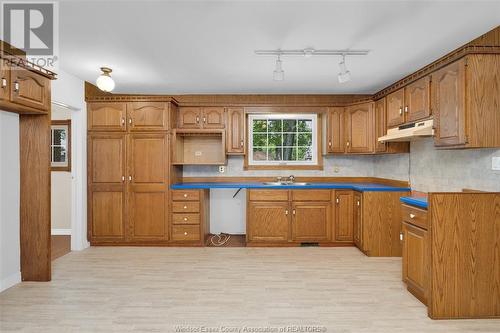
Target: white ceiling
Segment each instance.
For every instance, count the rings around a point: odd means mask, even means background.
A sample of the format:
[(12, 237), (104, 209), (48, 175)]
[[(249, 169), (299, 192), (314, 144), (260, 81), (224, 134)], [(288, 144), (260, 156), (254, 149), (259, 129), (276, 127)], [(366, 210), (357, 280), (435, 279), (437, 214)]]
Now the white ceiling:
[[(62, 69), (90, 82), (94, 82), (101, 66), (111, 66), (117, 86), (115, 92), (179, 94), (187, 93), (373, 93), (495, 27), (500, 24), (500, 1), (438, 1), (165, 1), (161, 2), (137, 1), (67, 1), (60, 2), (60, 65)], [(285, 81), (276, 82), (271, 79), (275, 58), (254, 55), (254, 49), (299, 49), (307, 47), (322, 49), (370, 49), (370, 55), (363, 57), (349, 57), (346, 62), (352, 73), (352, 82), (340, 85), (337, 80), (339, 57), (284, 58)]]

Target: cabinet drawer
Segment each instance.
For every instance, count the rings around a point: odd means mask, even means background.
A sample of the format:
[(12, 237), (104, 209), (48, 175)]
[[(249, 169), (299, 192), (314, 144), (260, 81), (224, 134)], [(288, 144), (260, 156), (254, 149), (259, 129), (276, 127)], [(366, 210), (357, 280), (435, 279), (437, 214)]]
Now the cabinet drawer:
[(173, 216), (172, 223), (175, 224), (199, 224), (200, 222), (200, 214), (196, 213), (195, 214), (191, 213), (181, 214), (183, 213), (174, 213)]
[(200, 192), (196, 190), (176, 190), (172, 191), (172, 200), (175, 201), (199, 201), (200, 197)]
[(200, 241), (201, 239), (200, 229), (199, 225), (174, 225), (172, 228), (172, 240), (175, 241)]
[(427, 211), (403, 204), (401, 207), (401, 212), (403, 221), (407, 222), (407, 223), (415, 225), (424, 229), (427, 230), (428, 226), (427, 213)]
[(190, 212), (197, 213), (199, 212), (199, 206), (200, 206), (199, 202), (173, 202), (172, 205), (172, 211), (175, 213), (186, 213)]
[(288, 201), (288, 191), (286, 190), (250, 190), (249, 195), (249, 200), (252, 201)]
[(307, 190), (293, 190), (292, 193), (292, 200), (295, 201), (330, 201), (331, 199), (331, 191), (329, 190), (309, 190), (305, 189)]

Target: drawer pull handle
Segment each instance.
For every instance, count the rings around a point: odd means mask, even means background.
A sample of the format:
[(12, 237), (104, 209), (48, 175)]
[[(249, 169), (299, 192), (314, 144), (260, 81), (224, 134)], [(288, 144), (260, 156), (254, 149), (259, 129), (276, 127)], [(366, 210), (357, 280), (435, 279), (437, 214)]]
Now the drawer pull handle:
[(188, 197), (188, 194), (185, 194), (183, 195), (185, 199), (186, 198)]
[(14, 84), (14, 92), (17, 92), (15, 93), (19, 92), (20, 86), (19, 87), (19, 82), (16, 81)]
[(184, 235), (188, 235), (188, 233), (186, 232), (184, 232)]
[(185, 221), (188, 221), (188, 218), (186, 217), (185, 216), (183, 220)]
[(187, 206), (183, 206), (183, 209), (187, 209)]
[(416, 215), (411, 213), (410, 214), (410, 218), (413, 219), (414, 219)]

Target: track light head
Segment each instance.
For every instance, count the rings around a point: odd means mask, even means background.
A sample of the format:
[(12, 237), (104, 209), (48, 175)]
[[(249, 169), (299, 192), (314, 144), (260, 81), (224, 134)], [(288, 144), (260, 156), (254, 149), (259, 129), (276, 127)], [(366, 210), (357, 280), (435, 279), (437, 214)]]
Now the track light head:
[(273, 80), (276, 81), (283, 81), (284, 79), (284, 72), (282, 68), (282, 62), (280, 58), (280, 55), (278, 55), (276, 62), (275, 71), (274, 69), (273, 76)]
[(348, 71), (345, 62), (345, 54), (342, 55), (342, 60), (339, 64), (340, 71), (338, 75), (338, 79), (339, 83), (345, 83), (351, 80), (351, 74), (349, 70)]

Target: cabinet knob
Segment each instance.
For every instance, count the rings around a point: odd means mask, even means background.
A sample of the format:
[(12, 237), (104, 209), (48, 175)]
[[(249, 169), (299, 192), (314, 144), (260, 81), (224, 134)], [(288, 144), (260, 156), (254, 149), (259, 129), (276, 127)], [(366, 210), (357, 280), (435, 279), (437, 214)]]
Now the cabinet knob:
[(206, 117), (203, 117), (203, 123), (206, 123)]
[(240, 142), (240, 146), (243, 147), (244, 145), (244, 140), (241, 140)]
[(2, 78), (1, 81), (1, 87), (3, 88), (7, 87), (7, 80), (6, 78)]
[(188, 221), (188, 218), (186, 217), (185, 216), (183, 220), (185, 221)]
[(293, 216), (294, 215), (296, 215), (296, 211), (294, 208), (292, 211)]
[(331, 148), (332, 145), (332, 142), (330, 140), (328, 144)]
[(348, 147), (350, 146), (350, 142), (348, 140), (346, 143), (347, 148)]
[(125, 124), (125, 120), (122, 116), (121, 121), (121, 126), (124, 126)]
[(400, 240), (403, 241), (403, 232), (400, 232)]
[(414, 219), (416, 215), (411, 213), (410, 214), (410, 218), (413, 219)]
[(132, 122), (132, 118), (129, 118), (129, 123), (131, 126)]
[(401, 106), (399, 109), (399, 115), (402, 115), (403, 114), (403, 110)]
[(129, 175), (128, 180), (131, 181), (132, 181), (132, 177), (133, 176)]
[(196, 116), (196, 123), (199, 123), (200, 119), (199, 116)]
[(184, 207), (183, 205), (183, 209), (187, 209), (187, 208), (186, 204)]
[(360, 201), (358, 199), (357, 203), (357, 206), (360, 206)]
[(125, 176), (122, 176), (122, 182), (126, 181), (125, 180)]
[(340, 200), (337, 196), (336, 201), (337, 205), (340, 201)]
[(20, 87), (19, 82), (16, 81), (14, 84), (14, 92), (19, 92)]
[(287, 210), (285, 210), (285, 215), (288, 215), (289, 213), (289, 211)]
[(407, 113), (408, 113), (408, 106), (405, 106), (404, 112)]
[(183, 195), (185, 199), (186, 198), (188, 197), (188, 194), (185, 194)]
[(184, 232), (184, 235), (188, 235), (188, 233), (186, 232)]

